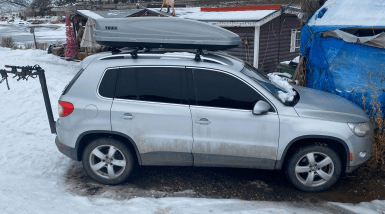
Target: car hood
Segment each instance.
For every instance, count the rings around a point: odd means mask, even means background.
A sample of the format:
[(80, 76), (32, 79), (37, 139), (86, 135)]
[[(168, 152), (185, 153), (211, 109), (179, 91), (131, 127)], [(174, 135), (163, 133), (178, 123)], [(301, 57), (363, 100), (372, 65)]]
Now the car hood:
[(294, 89), (298, 92), (300, 96), (300, 100), (294, 107), (300, 117), (305, 117), (321, 119), (339, 122), (366, 122), (370, 120), (366, 113), (357, 105), (339, 96), (329, 93), (313, 89), (298, 86), (294, 86)]

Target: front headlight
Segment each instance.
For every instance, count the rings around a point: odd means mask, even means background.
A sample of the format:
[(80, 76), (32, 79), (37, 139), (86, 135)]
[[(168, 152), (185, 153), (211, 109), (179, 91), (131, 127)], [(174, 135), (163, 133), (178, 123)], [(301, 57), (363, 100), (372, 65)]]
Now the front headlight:
[(369, 123), (348, 123), (348, 124), (350, 128), (353, 132), (356, 135), (360, 137), (363, 137), (368, 134), (370, 130), (370, 126)]

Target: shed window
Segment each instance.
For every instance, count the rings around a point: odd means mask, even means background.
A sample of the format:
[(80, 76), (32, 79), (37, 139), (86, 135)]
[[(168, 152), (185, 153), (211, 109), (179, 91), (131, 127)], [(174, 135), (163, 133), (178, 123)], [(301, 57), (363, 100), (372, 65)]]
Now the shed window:
[(296, 52), (296, 50), (300, 48), (300, 41), (301, 35), (301, 31), (295, 30), (297, 29), (292, 29), (291, 34), (291, 41), (290, 52)]

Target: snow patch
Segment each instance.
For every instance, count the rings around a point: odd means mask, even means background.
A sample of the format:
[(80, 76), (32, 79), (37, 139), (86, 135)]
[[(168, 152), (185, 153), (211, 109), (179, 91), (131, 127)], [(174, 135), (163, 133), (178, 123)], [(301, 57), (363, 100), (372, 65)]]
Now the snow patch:
[[(192, 7), (188, 8), (175, 8), (176, 12), (176, 16), (179, 18), (191, 19), (195, 20), (208, 21), (246, 21), (244, 20), (258, 21), (268, 16), (277, 11), (278, 10), (266, 10), (244, 11), (239, 11), (217, 12), (201, 12), (201, 7)], [(160, 10), (156, 8), (147, 8), (157, 13)], [(167, 12), (167, 8), (163, 8), (162, 12)]]
[[(385, 0), (379, 0), (375, 1), (371, 0), (328, 0), (315, 14), (309, 21), (310, 26), (351, 26), (385, 26), (384, 20), (385, 20)], [(324, 10), (325, 7), (327, 9), (322, 17), (317, 17), (320, 11)]]
[(291, 102), (293, 101), (295, 96), (296, 96), (296, 93), (291, 85), (281, 77), (278, 76), (274, 74), (268, 74), (269, 79), (276, 85), (285, 90), (287, 93), (280, 91), (278, 92), (278, 96), (281, 100), (283, 102)]
[(95, 20), (100, 18), (104, 18), (101, 16), (100, 15), (88, 10), (78, 10), (78, 12), (88, 17), (90, 17)]
[(299, 63), (300, 57), (301, 56), (298, 56), (292, 60), (292, 62), (297, 63)]
[(195, 20), (208, 21), (243, 21), (245, 20), (258, 21), (270, 15), (275, 12), (277, 11), (275, 10), (261, 10), (257, 11), (240, 11), (218, 12), (198, 12), (179, 16), (179, 18), (191, 19)]

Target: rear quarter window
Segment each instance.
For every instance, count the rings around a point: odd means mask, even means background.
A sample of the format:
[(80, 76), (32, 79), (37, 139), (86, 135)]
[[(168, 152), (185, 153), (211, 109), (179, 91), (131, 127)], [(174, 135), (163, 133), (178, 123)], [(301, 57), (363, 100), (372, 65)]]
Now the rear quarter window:
[(73, 78), (70, 82), (64, 89), (62, 93), (62, 95), (64, 95), (70, 90), (73, 85), (77, 80), (83, 72), (84, 70), (83, 68), (78, 71), (78, 72)]
[(105, 73), (99, 86), (99, 94), (104, 97), (109, 98), (114, 98), (116, 85), (119, 69), (110, 69), (105, 72)]

